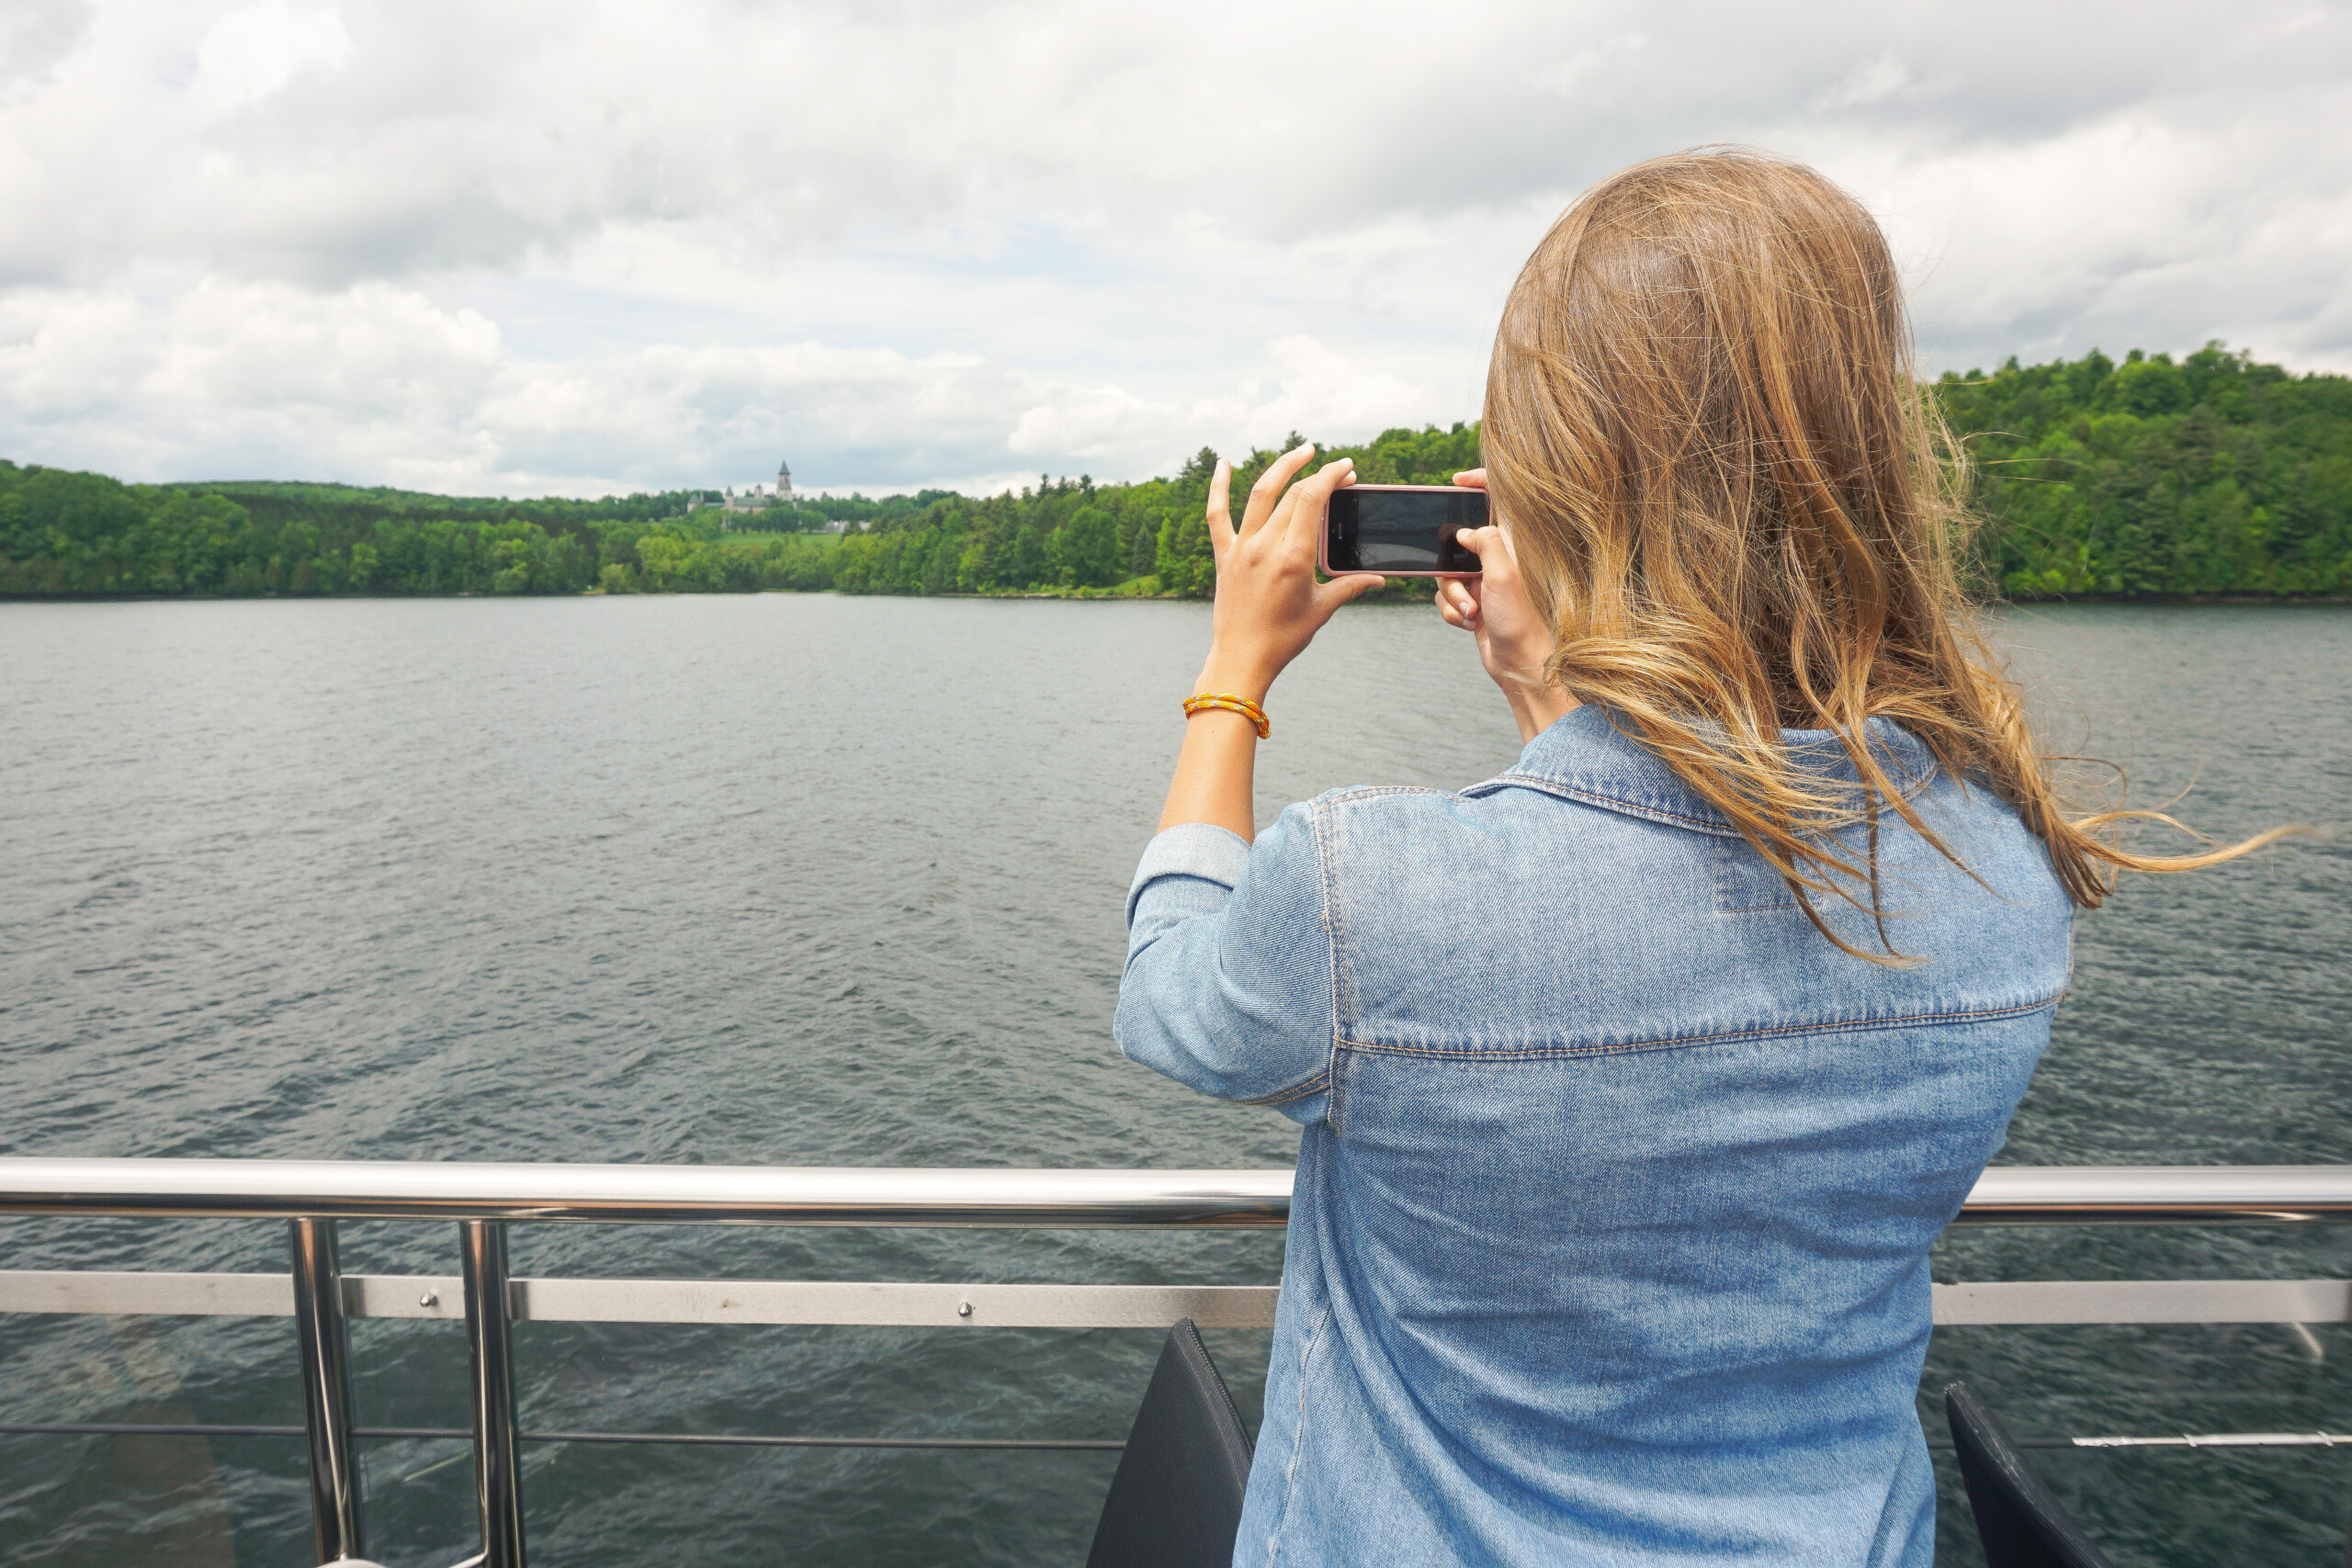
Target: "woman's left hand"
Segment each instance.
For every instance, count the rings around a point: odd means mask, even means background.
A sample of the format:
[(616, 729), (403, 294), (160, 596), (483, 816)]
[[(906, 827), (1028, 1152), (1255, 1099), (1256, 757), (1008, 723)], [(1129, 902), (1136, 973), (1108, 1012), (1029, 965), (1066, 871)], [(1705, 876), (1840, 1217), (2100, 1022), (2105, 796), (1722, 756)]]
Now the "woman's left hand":
[(1312, 446), (1304, 446), (1278, 458), (1252, 488), (1238, 528), (1230, 515), (1231, 465), (1220, 460), (1212, 480), (1205, 516), (1217, 568), (1211, 649), (1198, 689), (1230, 692), (1261, 702), (1273, 681), (1342, 605), (1385, 582), (1379, 575), (1353, 574), (1317, 582), (1317, 560), (1330, 495), (1340, 486), (1352, 482), (1352, 460), (1340, 458), (1295, 485), (1290, 482), (1315, 455)]
[[(1219, 461), (1212, 480), (1206, 517), (1217, 570), (1211, 649), (1193, 693), (1227, 693), (1261, 704), (1273, 681), (1341, 605), (1385, 581), (1377, 575), (1355, 574), (1317, 582), (1318, 547), (1330, 494), (1353, 478), (1351, 462), (1341, 458), (1295, 486), (1290, 483), (1314, 455), (1313, 446), (1302, 446), (1278, 459), (1252, 489), (1238, 528), (1230, 521), (1231, 465)], [(1254, 722), (1234, 711), (1211, 707), (1191, 716), (1159, 827), (1203, 823), (1223, 828), (1248, 840), (1254, 836), (1252, 782), (1257, 733)]]

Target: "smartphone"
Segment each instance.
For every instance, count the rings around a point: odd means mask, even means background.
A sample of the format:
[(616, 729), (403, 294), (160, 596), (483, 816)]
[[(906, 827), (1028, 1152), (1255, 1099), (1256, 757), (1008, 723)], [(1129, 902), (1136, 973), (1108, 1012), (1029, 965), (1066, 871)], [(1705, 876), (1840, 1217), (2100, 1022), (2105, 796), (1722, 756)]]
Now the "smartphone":
[(1487, 496), (1484, 491), (1461, 487), (1372, 484), (1340, 486), (1331, 494), (1318, 561), (1325, 574), (1377, 573), (1392, 576), (1476, 575), (1480, 570), (1479, 558), (1456, 541), (1460, 531), (1486, 526), (1489, 519)]

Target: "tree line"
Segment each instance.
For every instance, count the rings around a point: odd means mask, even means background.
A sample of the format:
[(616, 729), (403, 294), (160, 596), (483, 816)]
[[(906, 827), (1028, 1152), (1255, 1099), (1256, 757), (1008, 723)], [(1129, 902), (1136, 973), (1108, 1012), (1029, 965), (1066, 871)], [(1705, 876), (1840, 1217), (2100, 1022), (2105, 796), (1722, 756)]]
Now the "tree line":
[(1977, 476), (1971, 501), (1987, 525), (1981, 537), (1991, 575), (2012, 599), (2234, 594), (2342, 596), (2352, 591), (2352, 378), (2332, 374), (2294, 375), (2214, 343), (2181, 359), (2133, 351), (2119, 365), (2096, 350), (2080, 359), (2022, 368), (2014, 357), (1991, 375), (1945, 376), (1935, 389), (1951, 429), (1964, 439)]
[[(1042, 475), (1036, 486), (980, 499), (939, 490), (876, 499), (816, 497), (745, 513), (701, 506), (706, 491), (673, 491), (592, 501), (469, 499), (335, 485), (258, 482), (133, 486), (99, 475), (0, 461), (0, 595), (157, 595), (509, 594), (834, 590), (865, 593), (1044, 592), (1207, 595), (1215, 568), (1203, 513), (1216, 454), (1204, 449), (1171, 478), (1110, 485)], [(1355, 457), (1363, 477), (1395, 482), (1442, 482), (1476, 461), (1476, 429), (1457, 423), (1452, 430), (1391, 431), (1363, 447), (1333, 450)], [(1242, 464), (1236, 484), (1246, 488), (1279, 454), (1261, 449)]]
[[(255, 482), (152, 485), (0, 460), (0, 594), (199, 596), (813, 591), (904, 594), (1033, 592), (1205, 596), (1215, 577), (1203, 510), (1216, 455), (1204, 449), (1170, 477), (1114, 485), (1065, 477), (989, 498), (936, 490), (890, 497), (807, 497), (752, 513), (695, 507), (707, 491), (670, 491), (591, 501), (469, 499), (335, 485)], [(2292, 374), (2213, 344), (2180, 359), (2133, 353), (1946, 376), (1928, 389), (1973, 459), (1981, 575), (2012, 599), (2223, 594), (2341, 596), (2352, 592), (2352, 378)], [(1390, 430), (1360, 447), (1335, 447), (1366, 481), (1442, 483), (1479, 460), (1476, 423)], [(1237, 495), (1278, 455), (1258, 449), (1239, 465)]]

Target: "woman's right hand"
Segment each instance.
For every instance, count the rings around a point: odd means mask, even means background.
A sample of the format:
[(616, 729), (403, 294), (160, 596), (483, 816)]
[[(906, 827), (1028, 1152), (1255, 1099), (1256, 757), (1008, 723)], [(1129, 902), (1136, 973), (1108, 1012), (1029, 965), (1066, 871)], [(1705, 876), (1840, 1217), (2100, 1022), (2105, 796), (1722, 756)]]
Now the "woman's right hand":
[[(1553, 632), (1538, 615), (1526, 592), (1508, 535), (1498, 524), (1458, 534), (1458, 541), (1480, 558), (1480, 575), (1441, 578), (1434, 600), (1447, 623), (1474, 632), (1483, 665), (1508, 700), (1525, 742), (1577, 705), (1576, 699), (1547, 682), (1544, 668), (1555, 647)], [(1455, 474), (1455, 484), (1484, 491), (1487, 477), (1482, 468)]]

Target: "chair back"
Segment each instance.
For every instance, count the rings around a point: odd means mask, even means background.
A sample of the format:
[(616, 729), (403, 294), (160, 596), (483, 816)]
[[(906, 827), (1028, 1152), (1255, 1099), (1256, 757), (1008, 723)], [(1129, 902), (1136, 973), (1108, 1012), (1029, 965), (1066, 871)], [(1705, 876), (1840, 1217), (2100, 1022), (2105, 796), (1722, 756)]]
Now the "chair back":
[(1946, 1412), (1988, 1568), (2112, 1568), (2109, 1559), (2084, 1533), (2025, 1461), (2006, 1429), (1990, 1410), (1964, 1383), (1954, 1383), (1946, 1390)]
[(1138, 1410), (1101, 1514), (1087, 1568), (1230, 1568), (1252, 1452), (1252, 1444), (1226, 1385), (1189, 1317), (1173, 1325)]

